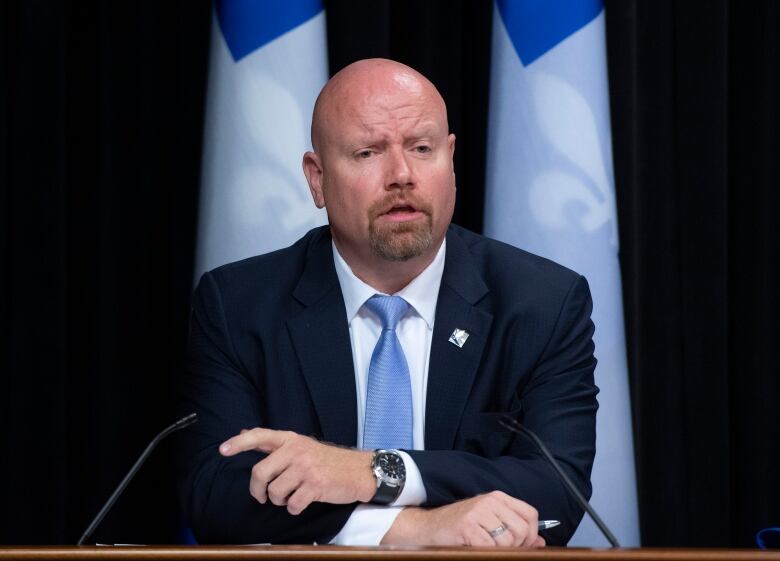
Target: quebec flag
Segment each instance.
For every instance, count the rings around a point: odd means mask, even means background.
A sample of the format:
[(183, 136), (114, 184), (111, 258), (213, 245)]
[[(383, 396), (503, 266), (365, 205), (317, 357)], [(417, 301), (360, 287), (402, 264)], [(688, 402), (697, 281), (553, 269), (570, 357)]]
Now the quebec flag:
[(301, 166), (303, 152), (310, 150), (309, 129), (314, 102), (328, 75), (325, 16), (321, 0), (216, 0), (213, 20), (206, 116), (196, 264), (196, 280), (204, 272), (222, 264), (288, 246), (311, 228), (326, 223), (326, 213), (314, 207)]
[[(606, 62), (604, 9), (600, 0), (497, 0), (494, 9), (490, 95), (485, 234), (554, 260), (586, 276), (594, 299), (595, 344), (598, 363), (595, 375), (600, 390), (597, 423), (597, 452), (594, 467), (592, 504), (624, 547), (639, 545), (639, 535), (631, 418), (625, 349), (621, 283), (618, 259), (618, 234), (613, 179)], [(608, 544), (587, 514), (569, 545), (596, 546)]]

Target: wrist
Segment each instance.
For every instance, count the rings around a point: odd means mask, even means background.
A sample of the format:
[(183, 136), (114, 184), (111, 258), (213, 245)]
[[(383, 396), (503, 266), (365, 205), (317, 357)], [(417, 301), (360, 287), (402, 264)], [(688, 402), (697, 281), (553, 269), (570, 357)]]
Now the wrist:
[(417, 536), (423, 526), (424, 520), (427, 513), (426, 509), (418, 507), (405, 507), (398, 515), (388, 531), (381, 540), (380, 545), (421, 545), (422, 543)]
[(360, 475), (358, 479), (359, 484), (358, 501), (362, 503), (370, 503), (373, 498), (376, 491), (376, 479), (372, 470), (373, 456), (373, 452), (358, 451), (360, 459), (360, 467), (359, 471)]

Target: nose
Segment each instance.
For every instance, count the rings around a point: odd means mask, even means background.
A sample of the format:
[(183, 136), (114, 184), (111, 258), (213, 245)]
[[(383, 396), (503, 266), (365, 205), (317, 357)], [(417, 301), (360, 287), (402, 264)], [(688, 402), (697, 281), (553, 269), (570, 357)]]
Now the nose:
[(405, 149), (399, 148), (388, 151), (387, 155), (388, 159), (386, 188), (407, 188), (414, 185), (414, 178), (412, 169), (407, 160), (407, 155)]

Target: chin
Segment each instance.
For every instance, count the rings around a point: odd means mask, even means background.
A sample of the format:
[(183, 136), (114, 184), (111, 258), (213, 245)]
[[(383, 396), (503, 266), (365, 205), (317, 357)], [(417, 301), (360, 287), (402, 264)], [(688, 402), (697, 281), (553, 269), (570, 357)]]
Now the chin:
[(401, 224), (393, 228), (387, 228), (380, 231), (372, 231), (370, 237), (370, 243), (373, 253), (379, 257), (389, 261), (402, 262), (407, 261), (422, 255), (431, 248), (433, 241), (432, 231), (429, 227), (418, 225), (414, 226)]

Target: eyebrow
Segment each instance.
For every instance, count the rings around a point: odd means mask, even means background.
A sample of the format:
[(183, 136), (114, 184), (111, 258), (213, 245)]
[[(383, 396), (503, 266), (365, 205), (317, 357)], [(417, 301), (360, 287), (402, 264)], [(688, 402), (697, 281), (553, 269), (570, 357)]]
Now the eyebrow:
[[(387, 143), (387, 138), (383, 135), (375, 135), (365, 134), (356, 140), (347, 144), (348, 149), (355, 150), (362, 148), (374, 146), (380, 146)], [(412, 142), (416, 142), (423, 139), (433, 139), (436, 135), (436, 129), (435, 125), (426, 125), (418, 130), (412, 132), (416, 133), (405, 138), (405, 143)]]

